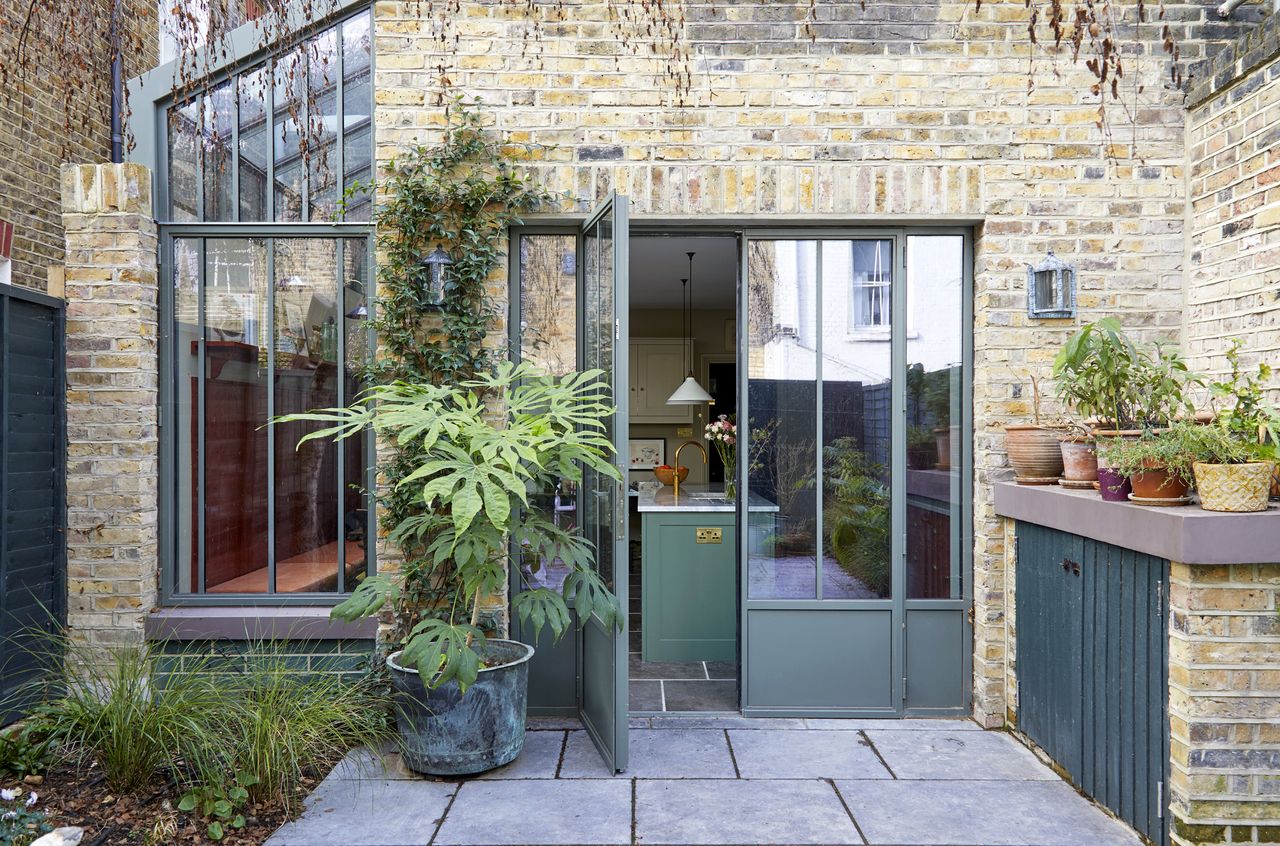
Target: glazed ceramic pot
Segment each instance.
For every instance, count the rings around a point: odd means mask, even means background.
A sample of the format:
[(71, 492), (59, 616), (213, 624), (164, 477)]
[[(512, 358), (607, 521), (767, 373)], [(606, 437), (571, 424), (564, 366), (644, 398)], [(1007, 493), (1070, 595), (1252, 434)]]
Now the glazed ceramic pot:
[(1055, 484), (1063, 469), (1062, 453), (1058, 441), (1060, 430), (1033, 424), (1016, 424), (1005, 427), (1007, 451), (1019, 484)]
[(397, 722), (404, 762), (417, 773), (444, 776), (461, 776), (484, 772), (512, 762), (520, 753), (524, 743), (527, 706), (528, 666), (534, 648), (515, 641), (491, 639), (484, 642), (484, 657), (495, 666), (481, 668), (474, 683), (463, 693), (455, 680), (433, 688), (426, 686), (417, 670), (396, 663), (402, 652), (393, 653), (387, 660), (397, 712)]
[(1249, 513), (1266, 510), (1275, 466), (1272, 461), (1237, 464), (1213, 464), (1196, 462), (1193, 466), (1201, 508), (1209, 511)]
[(1127, 502), (1132, 489), (1128, 477), (1124, 476), (1109, 468), (1099, 468), (1097, 472), (1101, 498), (1106, 501), (1119, 502)]
[(1070, 481), (1095, 481), (1098, 477), (1098, 461), (1096, 449), (1092, 441), (1082, 437), (1066, 437), (1061, 440), (1059, 445), (1063, 462), (1063, 478)]

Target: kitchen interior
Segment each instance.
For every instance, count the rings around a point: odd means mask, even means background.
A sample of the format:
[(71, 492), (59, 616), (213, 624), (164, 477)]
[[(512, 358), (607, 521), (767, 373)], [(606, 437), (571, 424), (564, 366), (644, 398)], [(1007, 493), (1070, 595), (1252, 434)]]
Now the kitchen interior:
[(630, 241), (630, 468), (628, 481), (631, 525), (629, 648), (630, 706), (632, 713), (734, 711), (738, 709), (738, 581), (735, 502), (725, 489), (732, 478), (715, 446), (704, 437), (705, 426), (724, 415), (733, 420), (737, 408), (736, 317), (738, 246), (735, 235), (680, 236), (635, 234)]

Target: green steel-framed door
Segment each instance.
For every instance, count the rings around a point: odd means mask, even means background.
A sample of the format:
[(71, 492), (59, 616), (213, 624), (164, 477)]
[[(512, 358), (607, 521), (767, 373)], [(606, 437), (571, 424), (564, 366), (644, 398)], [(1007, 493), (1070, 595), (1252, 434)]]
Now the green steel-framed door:
[[(624, 770), (628, 759), (628, 681), (626, 616), (628, 584), (627, 496), (625, 482), (590, 472), (585, 473), (580, 493), (584, 533), (595, 546), (598, 569), (624, 609), (622, 628), (607, 626), (594, 616), (585, 623), (580, 635), (578, 708), (581, 721), (605, 760), (617, 772)], [(628, 198), (614, 193), (605, 199), (582, 226), (581, 235), (581, 363), (583, 370), (600, 369), (612, 387), (616, 411), (609, 426), (621, 479), (625, 481), (628, 438), (628, 237)]]
[(886, 228), (747, 230), (740, 274), (739, 327), (741, 444), (738, 473), (747, 494), (738, 505), (741, 574), (743, 711), (754, 716), (896, 717), (963, 714), (968, 710), (971, 642), (968, 620), (970, 523), (970, 408), (971, 240), (967, 230)]

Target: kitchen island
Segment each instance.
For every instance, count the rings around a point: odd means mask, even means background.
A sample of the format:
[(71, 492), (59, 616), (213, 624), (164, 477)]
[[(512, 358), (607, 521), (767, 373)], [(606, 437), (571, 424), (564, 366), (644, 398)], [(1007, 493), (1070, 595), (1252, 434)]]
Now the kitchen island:
[[(642, 660), (652, 662), (735, 661), (737, 638), (737, 502), (726, 498), (722, 490), (699, 485), (681, 486), (678, 499), (671, 487), (640, 491), (636, 507), (641, 516), (641, 636)], [(777, 511), (777, 505), (753, 496), (747, 504), (750, 511)]]

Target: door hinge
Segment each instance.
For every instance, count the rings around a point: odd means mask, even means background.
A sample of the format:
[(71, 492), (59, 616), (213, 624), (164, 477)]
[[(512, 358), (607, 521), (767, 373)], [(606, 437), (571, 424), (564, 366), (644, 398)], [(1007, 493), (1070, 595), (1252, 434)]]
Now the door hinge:
[(1156, 806), (1157, 818), (1162, 819), (1164, 818), (1164, 802), (1163, 798), (1164, 790), (1164, 784), (1162, 780), (1157, 783), (1157, 792)]
[(1163, 580), (1157, 582), (1157, 598), (1158, 602), (1163, 602)]
[(907, 677), (903, 675), (902, 680), (902, 688), (901, 699), (904, 704), (907, 700)]

